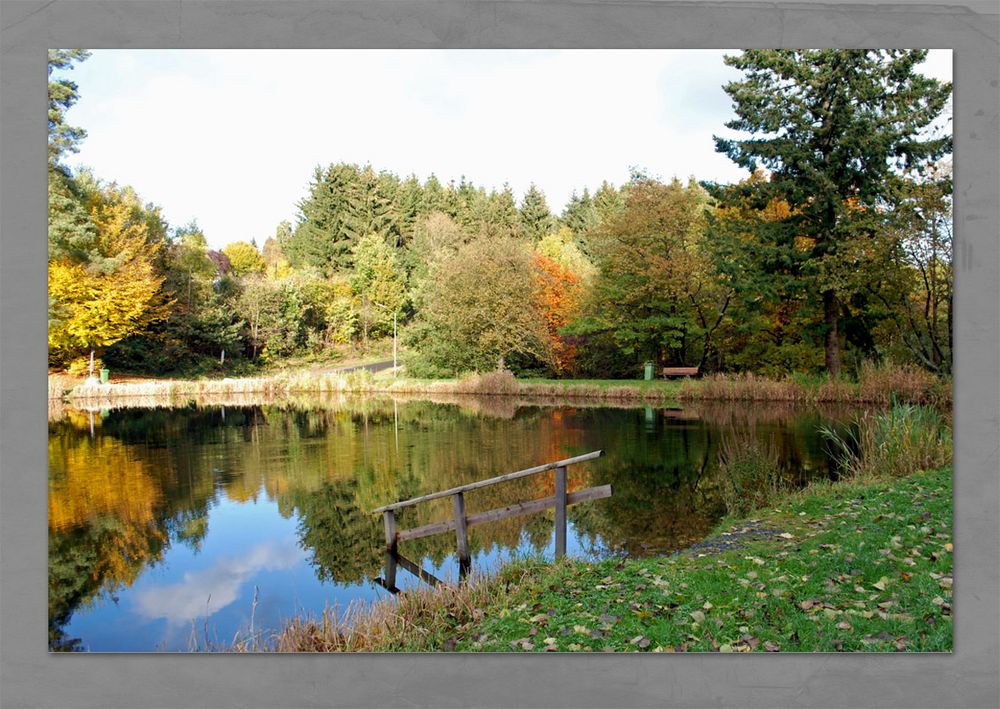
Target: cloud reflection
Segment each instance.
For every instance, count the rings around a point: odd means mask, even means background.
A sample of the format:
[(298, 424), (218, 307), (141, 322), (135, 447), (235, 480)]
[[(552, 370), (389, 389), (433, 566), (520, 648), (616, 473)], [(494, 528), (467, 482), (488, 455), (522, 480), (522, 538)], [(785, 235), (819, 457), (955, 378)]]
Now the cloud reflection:
[(148, 619), (164, 618), (171, 623), (187, 623), (196, 618), (210, 616), (237, 600), (242, 586), (257, 573), (291, 568), (305, 558), (305, 552), (293, 543), (279, 545), (275, 543), (265, 543), (252, 548), (244, 557), (220, 559), (210, 568), (195, 572), (186, 572), (180, 582), (143, 590), (136, 593), (133, 610)]

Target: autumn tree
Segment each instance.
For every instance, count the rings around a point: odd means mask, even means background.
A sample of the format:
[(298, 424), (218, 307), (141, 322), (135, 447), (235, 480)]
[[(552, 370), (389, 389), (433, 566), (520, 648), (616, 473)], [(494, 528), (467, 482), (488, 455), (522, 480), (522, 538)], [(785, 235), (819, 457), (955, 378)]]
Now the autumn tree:
[(748, 184), (739, 190), (716, 191), (718, 195), (736, 199), (750, 191), (762, 205), (775, 196), (787, 200), (791, 212), (778, 229), (771, 225), (760, 237), (798, 261), (794, 251), (807, 242), (806, 256), (798, 269), (803, 290), (821, 297), (825, 338), (825, 363), (828, 373), (837, 374), (841, 366), (840, 323), (844, 298), (851, 293), (850, 278), (857, 266), (844, 257), (852, 240), (873, 238), (880, 228), (879, 209), (897, 189), (903, 168), (918, 168), (951, 152), (951, 137), (930, 137), (926, 131), (945, 109), (952, 86), (921, 75), (914, 68), (927, 56), (926, 50), (861, 50), (749, 50), (724, 60), (744, 73), (744, 77), (723, 87), (733, 101), (737, 117), (725, 125), (749, 137), (716, 139), (716, 149), (750, 172), (762, 166), (772, 173), (770, 181)]
[(165, 305), (161, 288), (164, 278), (155, 267), (163, 242), (150, 233), (151, 216), (144, 214), (144, 209), (132, 190), (111, 185), (92, 195), (87, 206), (96, 234), (96, 257), (86, 261), (75, 261), (66, 256), (58, 256), (49, 263), (49, 296), (50, 300), (49, 345), (50, 357), (64, 363), (83, 354), (111, 345), (142, 330), (151, 323), (165, 316)]
[(267, 266), (256, 246), (244, 241), (238, 241), (226, 245), (222, 250), (229, 260), (231, 272), (237, 277), (256, 274), (263, 274)]
[(578, 316), (583, 296), (580, 277), (561, 264), (537, 250), (532, 253), (535, 274), (536, 306), (545, 321), (556, 374), (564, 374), (572, 370), (576, 354), (576, 345), (562, 336), (559, 331)]

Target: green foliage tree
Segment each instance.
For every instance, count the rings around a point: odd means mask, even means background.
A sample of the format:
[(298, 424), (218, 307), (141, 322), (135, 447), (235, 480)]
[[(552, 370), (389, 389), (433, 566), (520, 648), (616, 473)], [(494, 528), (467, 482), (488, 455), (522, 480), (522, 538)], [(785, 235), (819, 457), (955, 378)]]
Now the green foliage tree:
[(434, 266), (427, 293), (425, 307), (406, 337), (418, 354), (408, 361), (408, 368), (421, 375), (451, 375), (466, 371), (491, 371), (502, 363), (513, 368), (537, 366), (551, 367), (554, 363), (545, 320), (536, 303), (531, 255), (526, 245), (517, 240), (480, 237), (460, 247), (454, 256), (442, 260)]
[(725, 85), (738, 117), (725, 125), (750, 136), (742, 139), (716, 138), (716, 149), (751, 171), (763, 166), (773, 173), (769, 181), (748, 182), (738, 189), (715, 190), (720, 199), (730, 201), (751, 193), (761, 206), (774, 197), (786, 200), (790, 208), (788, 217), (760, 232), (760, 247), (773, 251), (776, 261), (787, 262), (806, 292), (820, 294), (825, 328), (825, 367), (833, 375), (841, 368), (840, 322), (844, 300), (854, 291), (858, 266), (847, 255), (859, 252), (848, 245), (854, 239), (873, 239), (881, 226), (879, 207), (890, 201), (900, 184), (902, 168), (917, 168), (951, 151), (951, 138), (926, 136), (928, 127), (944, 112), (952, 86), (920, 75), (914, 68), (927, 56), (925, 50), (751, 50), (726, 58), (726, 63), (744, 72), (744, 78)]
[(728, 289), (715, 272), (708, 257), (704, 231), (707, 194), (696, 184), (685, 186), (676, 180), (667, 185), (648, 178), (636, 178), (630, 183), (623, 211), (598, 228), (598, 272), (586, 315), (572, 326), (570, 334), (590, 336), (611, 335), (622, 354), (638, 364), (639, 358), (654, 359), (664, 364), (703, 365), (711, 349), (711, 337), (723, 318), (730, 296)]
[(370, 234), (361, 238), (355, 247), (354, 258), (355, 269), (351, 281), (352, 288), (362, 299), (361, 317), (364, 337), (388, 335), (392, 333), (394, 314), (398, 317), (404, 306), (406, 293), (405, 274), (394, 249), (388, 245), (381, 236)]

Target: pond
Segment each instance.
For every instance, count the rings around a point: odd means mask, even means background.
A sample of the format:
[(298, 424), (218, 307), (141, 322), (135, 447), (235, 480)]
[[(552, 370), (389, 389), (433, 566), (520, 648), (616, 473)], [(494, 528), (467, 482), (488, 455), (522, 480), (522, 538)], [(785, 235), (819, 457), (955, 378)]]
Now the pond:
[[(277, 627), (294, 614), (318, 615), (326, 608), (388, 596), (374, 580), (382, 575), (384, 543), (381, 517), (369, 512), (382, 505), (602, 448), (603, 458), (569, 468), (569, 490), (612, 483), (613, 497), (569, 507), (568, 555), (587, 558), (671, 553), (704, 537), (725, 512), (719, 488), (718, 452), (722, 438), (741, 428), (774, 442), (789, 479), (797, 484), (834, 472), (818, 426), (846, 422), (852, 411), (774, 406), (699, 405), (676, 409), (527, 404), (506, 399), (421, 401), (318, 399), (291, 403), (59, 412), (49, 423), (49, 644), (51, 650), (126, 651), (183, 651), (227, 646), (238, 632)], [(473, 571), (489, 571), (515, 555), (553, 555), (553, 515), (551, 511), (488, 523), (468, 530)], [(553, 474), (549, 472), (467, 493), (468, 514), (553, 494)], [(458, 578), (453, 532), (401, 543), (400, 552), (443, 580)], [(403, 510), (396, 521), (402, 529), (450, 518), (451, 500), (443, 499)], [(396, 584), (405, 588), (422, 583), (401, 569)]]

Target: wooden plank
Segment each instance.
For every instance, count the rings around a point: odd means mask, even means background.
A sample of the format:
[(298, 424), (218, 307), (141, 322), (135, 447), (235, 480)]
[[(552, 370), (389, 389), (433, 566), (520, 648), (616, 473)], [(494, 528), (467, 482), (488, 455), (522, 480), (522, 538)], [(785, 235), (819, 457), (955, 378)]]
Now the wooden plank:
[(394, 553), (396, 550), (396, 535), (395, 512), (392, 510), (387, 510), (383, 512), (386, 547), (387, 550)]
[(423, 502), (453, 495), (459, 492), (465, 492), (495, 484), (512, 480), (546, 471), (562, 466), (566, 466), (595, 459), (603, 455), (603, 451), (599, 450), (562, 460), (471, 483), (415, 498), (390, 504), (374, 509), (372, 513), (379, 513), (389, 510), (393, 510)]
[[(466, 516), (466, 528), (504, 519), (539, 512), (555, 506), (557, 499), (553, 496), (527, 502), (514, 504)], [(396, 534), (398, 541), (406, 541), (451, 531), (455, 529), (455, 520), (446, 521), (400, 531)], [(614, 491), (610, 484), (573, 492), (567, 494), (567, 506), (584, 502), (611, 497)]]
[(566, 513), (567, 503), (567, 471), (565, 466), (556, 467), (555, 481), (555, 558), (566, 556), (567, 517)]
[(407, 571), (416, 576), (426, 583), (432, 586), (441, 585), (441, 581), (414, 562), (401, 556), (397, 555), (397, 559), (398, 565)]
[(664, 367), (662, 373), (663, 377), (678, 376), (697, 376), (699, 371), (699, 367)]
[(470, 558), (468, 550), (468, 538), (464, 497), (464, 492), (458, 492), (453, 495), (453, 505), (455, 526), (457, 543), (457, 555), (461, 565), (464, 562), (468, 562)]
[(387, 550), (385, 554), (385, 576), (384, 578), (386, 590), (390, 590), (396, 588), (396, 577), (397, 555), (393, 552)]
[(375, 583), (381, 586), (394, 595), (400, 593), (400, 589), (391, 584), (387, 583), (386, 579), (380, 578), (374, 578)]
[(397, 540), (400, 542), (448, 532), (455, 529), (455, 521), (453, 519), (442, 522), (435, 523), (405, 530), (400, 530), (397, 534)]

